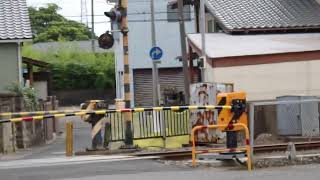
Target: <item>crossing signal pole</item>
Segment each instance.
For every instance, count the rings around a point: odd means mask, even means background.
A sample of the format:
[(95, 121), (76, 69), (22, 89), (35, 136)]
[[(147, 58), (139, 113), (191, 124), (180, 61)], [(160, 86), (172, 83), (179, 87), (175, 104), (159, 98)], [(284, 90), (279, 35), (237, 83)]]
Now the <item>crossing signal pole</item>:
[[(130, 80), (130, 74), (129, 61), (128, 32), (128, 23), (127, 14), (128, 4), (128, 0), (120, 0), (120, 7), (121, 7), (123, 11), (121, 21), (121, 27), (123, 34), (123, 39), (124, 67), (124, 79), (125, 105), (126, 108), (131, 108), (131, 101)], [(133, 146), (133, 142), (132, 123), (132, 114), (130, 113), (126, 113), (125, 116), (126, 127), (125, 138), (125, 143), (126, 147), (130, 147)]]
[[(113, 23), (120, 23), (121, 31), (123, 35), (123, 51), (124, 77), (124, 94), (125, 108), (131, 108), (131, 101), (130, 80), (130, 68), (129, 63), (128, 32), (128, 21), (127, 16), (128, 0), (119, 0), (119, 6), (113, 9), (109, 12), (105, 12), (105, 15), (110, 18)], [(125, 122), (125, 145), (123, 148), (127, 149), (130, 148), (134, 148), (133, 143), (132, 122), (132, 112), (128, 112), (124, 114)], [(105, 37), (109, 37), (110, 38), (101, 38), (101, 40), (104, 40), (109, 39), (109, 41), (104, 41), (107, 42), (113, 42), (109, 36), (109, 32), (107, 32), (106, 34), (105, 32)]]

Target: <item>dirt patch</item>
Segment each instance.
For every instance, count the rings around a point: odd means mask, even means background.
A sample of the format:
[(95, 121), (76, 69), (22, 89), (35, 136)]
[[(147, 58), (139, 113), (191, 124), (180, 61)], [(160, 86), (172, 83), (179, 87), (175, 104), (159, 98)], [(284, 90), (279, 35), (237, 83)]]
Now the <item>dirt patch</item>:
[(260, 168), (277, 167), (295, 165), (300, 165), (313, 164), (320, 163), (320, 155), (316, 155), (318, 156), (303, 156), (299, 157), (294, 160), (291, 160), (287, 158), (276, 158), (272, 159), (272, 158), (265, 159), (261, 159), (255, 160), (255, 168)]
[(271, 134), (264, 133), (262, 134), (261, 134), (255, 139), (254, 144), (257, 145), (261, 145), (274, 144), (282, 143), (286, 142), (282, 139), (280, 139)]

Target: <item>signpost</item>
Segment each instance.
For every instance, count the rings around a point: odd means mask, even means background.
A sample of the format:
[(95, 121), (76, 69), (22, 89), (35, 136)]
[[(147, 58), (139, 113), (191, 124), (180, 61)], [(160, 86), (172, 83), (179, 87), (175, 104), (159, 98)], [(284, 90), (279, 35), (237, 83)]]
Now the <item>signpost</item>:
[(155, 47), (151, 48), (151, 49), (149, 53), (150, 57), (153, 61), (154, 62), (160, 63), (160, 59), (162, 58), (163, 54), (163, 52), (161, 48), (159, 47)]

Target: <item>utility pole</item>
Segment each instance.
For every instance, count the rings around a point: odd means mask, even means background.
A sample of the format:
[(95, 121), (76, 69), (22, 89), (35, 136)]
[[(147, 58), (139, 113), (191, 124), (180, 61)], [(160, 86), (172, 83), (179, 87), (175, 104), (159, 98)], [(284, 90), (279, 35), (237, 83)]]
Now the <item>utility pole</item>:
[[(131, 108), (131, 99), (130, 82), (130, 78), (129, 57), (128, 36), (128, 21), (127, 14), (128, 4), (128, 0), (120, 0), (120, 6), (123, 10), (124, 13), (122, 14), (121, 23), (121, 28), (123, 35), (123, 51), (124, 63), (123, 61), (124, 67), (124, 94), (125, 92), (124, 98), (125, 104), (125, 108)], [(124, 115), (126, 127), (125, 132), (125, 148), (133, 148), (133, 143), (132, 122), (132, 112), (128, 112), (124, 114)]]
[(189, 105), (190, 97), (190, 83), (188, 67), (188, 62), (186, 46), (186, 39), (185, 35), (186, 35), (184, 19), (184, 9), (183, 0), (178, 0), (179, 21), (180, 29), (180, 37), (181, 45), (182, 61), (183, 65), (184, 83), (185, 99), (185, 103)]
[(91, 40), (92, 52), (95, 52), (95, 40), (94, 25), (94, 0), (91, 0)]
[(207, 81), (206, 74), (206, 62), (207, 64), (206, 57), (206, 48), (205, 31), (205, 0), (200, 0), (200, 28), (202, 49), (202, 55), (201, 59), (202, 59), (203, 66), (201, 70), (202, 82), (206, 82)]
[[(159, 106), (160, 93), (159, 80), (159, 76), (157, 64), (159, 62), (153, 61), (152, 75), (153, 79), (153, 106)], [(151, 25), (152, 43), (152, 47), (156, 47), (156, 37), (155, 26), (154, 9), (154, 0), (151, 0), (151, 4), (150, 2), (151, 8)]]

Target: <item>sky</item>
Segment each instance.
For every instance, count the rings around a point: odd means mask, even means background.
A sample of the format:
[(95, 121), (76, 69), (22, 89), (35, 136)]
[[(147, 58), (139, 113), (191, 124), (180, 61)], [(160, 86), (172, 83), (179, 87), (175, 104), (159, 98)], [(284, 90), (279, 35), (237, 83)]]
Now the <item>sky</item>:
[[(27, 5), (30, 6), (37, 7), (46, 6), (47, 3), (55, 3), (61, 7), (62, 8), (58, 13), (64, 16), (68, 19), (69, 19), (81, 22), (81, 0), (31, 0), (27, 0)], [(94, 9), (95, 19), (94, 17), (95, 25), (95, 32), (97, 36), (98, 36), (110, 29), (110, 23), (108, 23), (109, 20), (110, 19), (103, 15), (105, 11), (109, 11), (112, 6), (114, 6), (109, 4), (108, 5), (107, 0), (94, 0)], [(87, 11), (89, 27), (91, 27), (91, 0), (82, 0), (83, 1), (87, 1)]]

